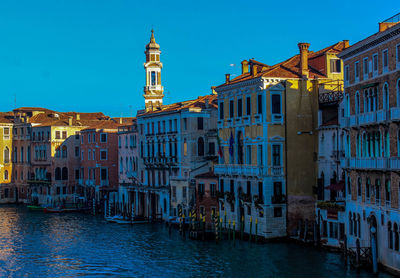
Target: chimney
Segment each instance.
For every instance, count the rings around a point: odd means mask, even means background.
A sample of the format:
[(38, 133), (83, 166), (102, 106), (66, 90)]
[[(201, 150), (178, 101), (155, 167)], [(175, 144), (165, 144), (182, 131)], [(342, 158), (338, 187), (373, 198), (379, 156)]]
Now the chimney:
[(214, 86), (211, 87), (212, 95), (216, 95), (217, 93), (215, 90), (216, 87)]
[(349, 40), (343, 40), (344, 47), (345, 49), (349, 47), (350, 45), (349, 44)]
[(73, 117), (69, 117), (69, 121), (68, 122), (69, 126), (72, 126), (73, 124)]
[(76, 120), (79, 121), (80, 121), (80, 114), (76, 114)]
[(307, 78), (309, 77), (308, 62), (308, 51), (310, 44), (308, 43), (298, 43), (298, 45), (300, 52), (300, 70), (299, 72), (302, 78)]
[(395, 25), (396, 25), (400, 22), (383, 22), (379, 23), (379, 32), (382, 32), (394, 26)]
[(225, 74), (225, 79), (226, 77), (225, 83), (228, 84), (229, 84), (230, 80), (230, 74)]
[(257, 66), (253, 65), (252, 66), (252, 75), (254, 78), (257, 74)]
[(247, 60), (243, 60), (241, 63), (242, 67), (242, 74), (250, 72), (249, 71), (249, 64)]

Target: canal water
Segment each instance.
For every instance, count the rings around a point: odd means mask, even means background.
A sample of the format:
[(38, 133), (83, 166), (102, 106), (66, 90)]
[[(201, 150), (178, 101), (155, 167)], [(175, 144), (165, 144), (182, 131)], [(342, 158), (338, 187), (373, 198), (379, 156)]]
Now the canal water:
[[(230, 242), (202, 242), (182, 239), (174, 229), (170, 235), (163, 224), (138, 224), (134, 226), (107, 223), (101, 217), (82, 214), (49, 214), (28, 211), (24, 206), (0, 206), (0, 277), (170, 277), (320, 277), (376, 277), (367, 272), (358, 273), (343, 266), (343, 261), (340, 255), (294, 244), (272, 243), (259, 245), (236, 241), (236, 247)], [(381, 273), (378, 277), (390, 277)]]

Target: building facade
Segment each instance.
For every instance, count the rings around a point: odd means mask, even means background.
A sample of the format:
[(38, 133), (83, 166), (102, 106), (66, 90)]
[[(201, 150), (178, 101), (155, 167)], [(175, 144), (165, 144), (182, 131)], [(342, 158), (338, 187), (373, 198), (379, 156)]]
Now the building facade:
[(9, 117), (9, 115), (1, 113), (0, 116), (0, 148), (1, 152), (0, 161), (0, 203), (5, 203), (16, 202), (17, 200), (16, 198), (18, 193), (12, 185), (12, 175), (13, 167), (11, 158), (13, 134), (13, 125), (12, 118)]
[(300, 54), (278, 64), (271, 66), (252, 60), (242, 62), (242, 74), (231, 80), (227, 74), (225, 83), (217, 87), (219, 106), (219, 116), (218, 127), (222, 153), (220, 164), (215, 166), (215, 173), (220, 176), (219, 186), (224, 195), (221, 199), (220, 211), (227, 214), (228, 218), (237, 223), (236, 228), (240, 229), (243, 225), (246, 233), (250, 232), (250, 219), (258, 219), (260, 234), (267, 238), (281, 237), (291, 233), (297, 233), (299, 221), (315, 221), (315, 196), (313, 188), (316, 180), (316, 156), (318, 145), (316, 133), (318, 121), (318, 94), (330, 90), (342, 79), (342, 64), (336, 56), (349, 42), (343, 41), (317, 52), (308, 52), (309, 43), (298, 43)]
[(340, 136), (344, 146), (345, 156), (341, 161), (342, 165), (346, 172), (346, 227), (348, 246), (354, 247), (358, 239), (362, 247), (377, 247), (378, 261), (388, 267), (399, 269), (400, 261), (399, 233), (400, 229), (399, 201), (400, 137), (399, 129), (400, 111), (400, 33), (399, 14), (392, 18), (380, 23), (378, 32), (358, 42), (340, 54), (345, 63), (345, 92), (341, 123), (342, 132)]

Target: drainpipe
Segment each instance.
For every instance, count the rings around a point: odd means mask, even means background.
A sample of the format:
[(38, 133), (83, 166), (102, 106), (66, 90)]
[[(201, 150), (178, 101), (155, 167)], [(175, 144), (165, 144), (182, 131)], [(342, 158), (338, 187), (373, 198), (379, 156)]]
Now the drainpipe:
[(283, 84), (285, 89), (284, 100), (284, 110), (285, 108), (284, 115), (285, 135), (285, 174), (286, 194), (286, 231), (287, 235), (290, 235), (288, 229), (288, 218), (289, 220), (288, 213), (288, 196), (289, 198), (288, 191), (288, 171), (287, 166), (288, 162), (287, 155), (287, 98), (286, 83), (287, 81), (285, 80)]

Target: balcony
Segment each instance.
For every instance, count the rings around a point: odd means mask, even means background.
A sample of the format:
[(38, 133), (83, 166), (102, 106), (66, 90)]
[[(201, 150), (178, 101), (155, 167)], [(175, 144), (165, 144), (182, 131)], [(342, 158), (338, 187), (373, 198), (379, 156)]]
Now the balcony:
[(377, 122), (377, 114), (374, 110), (373, 112), (369, 112), (365, 113), (359, 115), (359, 125), (368, 125), (373, 124)]
[(341, 158), (340, 161), (340, 167), (343, 168), (349, 168), (350, 164), (349, 162), (349, 158)]
[(372, 169), (383, 170), (388, 169), (389, 165), (388, 160), (389, 162), (388, 158), (380, 157), (378, 158), (350, 158), (350, 166), (351, 168), (362, 169)]
[(263, 167), (261, 166), (242, 165), (230, 164), (217, 164), (219, 165), (215, 165), (214, 170), (215, 173), (221, 175), (233, 175), (252, 176), (262, 176), (263, 174)]
[(100, 182), (100, 186), (109, 186), (109, 181), (107, 180), (101, 180)]
[(394, 107), (390, 109), (390, 119), (393, 121), (400, 121), (400, 107)]
[(400, 170), (400, 157), (391, 157), (389, 161), (389, 163), (390, 169), (395, 170)]
[(250, 116), (244, 116), (243, 119), (243, 124), (248, 126), (251, 125), (251, 121)]
[(271, 167), (271, 176), (281, 176), (283, 172), (282, 169), (284, 167), (278, 166), (275, 166)]
[(350, 118), (348, 117), (341, 117), (340, 120), (340, 126), (341, 128), (345, 128), (350, 126)]
[(390, 117), (389, 112), (388, 110), (378, 110), (376, 116), (377, 114), (376, 118), (377, 116), (377, 122), (382, 123), (382, 122), (386, 122), (389, 118)]
[(262, 114), (259, 114), (254, 116), (255, 122), (255, 124), (262, 124), (263, 120), (262, 118)]
[(358, 126), (359, 122), (358, 124), (358, 117), (357, 115), (354, 115), (350, 116), (350, 121), (349, 119), (350, 123), (350, 126), (353, 127)]

